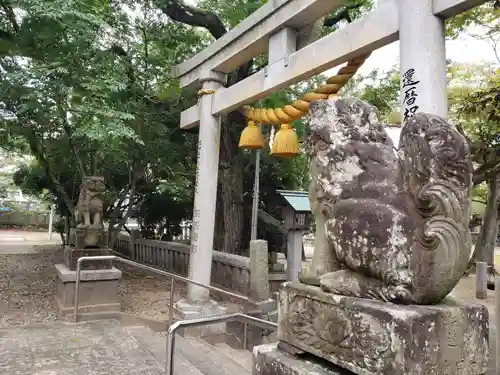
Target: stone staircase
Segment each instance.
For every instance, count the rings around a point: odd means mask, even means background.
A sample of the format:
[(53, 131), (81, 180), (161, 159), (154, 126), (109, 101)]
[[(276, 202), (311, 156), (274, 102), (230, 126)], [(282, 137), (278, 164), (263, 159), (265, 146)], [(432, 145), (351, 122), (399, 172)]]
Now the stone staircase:
[[(116, 320), (110, 319), (72, 324), (59, 321), (44, 324), (23, 326), (0, 329), (0, 375), (163, 375), (166, 355), (166, 341), (164, 332), (156, 332), (144, 326), (123, 326)], [(250, 375), (252, 371), (252, 354), (248, 351), (234, 349), (224, 343), (211, 344), (201, 339), (177, 336), (174, 369), (174, 375)], [(494, 375), (494, 353), (490, 356), (491, 364), (489, 375)]]
[[(185, 338), (177, 335), (175, 344), (176, 348), (176, 354), (174, 362), (174, 374), (185, 375), (247, 375), (251, 374), (252, 360), (252, 354), (248, 351), (234, 349), (224, 343), (219, 343), (212, 345), (204, 340), (197, 338)], [(138, 327), (125, 327), (126, 331), (137, 340), (139, 344), (153, 356), (157, 362), (164, 366), (166, 358), (166, 343), (165, 334), (154, 332), (149, 328), (140, 326)]]
[[(141, 326), (122, 327), (115, 319), (74, 324), (59, 322), (0, 329), (0, 375), (83, 375), (94, 374), (105, 375), (164, 375), (166, 351), (165, 333), (155, 332), (149, 328)], [(223, 343), (212, 345), (202, 339), (177, 337), (174, 370), (175, 375), (251, 375), (252, 354), (248, 351), (234, 349)]]

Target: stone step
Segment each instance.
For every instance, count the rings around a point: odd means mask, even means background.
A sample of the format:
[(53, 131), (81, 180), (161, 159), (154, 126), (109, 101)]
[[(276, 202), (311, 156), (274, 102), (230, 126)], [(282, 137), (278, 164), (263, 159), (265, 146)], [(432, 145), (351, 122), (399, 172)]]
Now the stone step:
[(225, 343), (217, 343), (214, 345), (216, 349), (230, 358), (244, 368), (248, 370), (252, 369), (252, 360), (253, 362), (252, 352), (246, 350), (242, 350), (236, 349), (232, 347)]
[[(129, 327), (124, 327), (126, 331), (132, 335), (139, 343), (143, 348), (149, 352), (162, 367), (165, 367), (166, 353), (166, 339), (165, 335), (155, 332), (148, 327), (140, 326), (127, 326)], [(181, 353), (177, 352), (175, 356), (174, 365), (174, 375), (203, 375), (200, 371), (184, 357)]]
[(206, 375), (251, 375), (251, 367), (247, 368), (242, 366), (234, 360), (219, 350), (214, 346), (201, 339), (189, 338), (190, 339), (181, 338), (176, 344), (177, 348), (192, 363)]
[[(178, 335), (176, 337), (176, 352), (174, 362), (174, 371), (176, 375), (237, 375), (250, 375), (251, 363), (249, 367), (245, 367), (239, 362), (234, 360), (216, 347), (211, 345), (204, 340), (192, 338), (188, 339)], [(166, 356), (166, 338), (164, 333), (157, 333), (146, 327), (124, 327), (139, 343), (164, 367)]]

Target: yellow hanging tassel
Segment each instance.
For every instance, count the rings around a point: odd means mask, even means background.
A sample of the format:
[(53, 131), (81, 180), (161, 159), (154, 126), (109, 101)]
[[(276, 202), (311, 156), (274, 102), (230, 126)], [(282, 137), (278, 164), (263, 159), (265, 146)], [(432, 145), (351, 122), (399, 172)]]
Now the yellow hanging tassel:
[(239, 146), (240, 148), (252, 150), (255, 149), (260, 149), (264, 148), (264, 142), (261, 130), (253, 121), (249, 121), (247, 126), (242, 132), (240, 137)]
[(297, 134), (293, 128), (290, 124), (282, 124), (280, 128), (275, 135), (275, 137), (271, 152), (272, 155), (280, 157), (287, 157), (289, 158), (297, 156), (299, 153), (299, 147), (298, 138)]

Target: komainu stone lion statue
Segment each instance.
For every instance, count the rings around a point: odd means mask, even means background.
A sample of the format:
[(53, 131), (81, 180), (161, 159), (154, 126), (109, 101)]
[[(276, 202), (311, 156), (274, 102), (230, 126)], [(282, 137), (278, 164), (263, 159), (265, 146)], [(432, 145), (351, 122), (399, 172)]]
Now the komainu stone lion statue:
[(76, 220), (78, 228), (102, 228), (103, 224), (102, 222), (103, 206), (103, 194), (105, 191), (105, 182), (103, 177), (93, 176), (88, 177), (84, 177), (80, 190), (76, 212), (77, 210)]
[(379, 120), (374, 107), (357, 98), (320, 100), (311, 105), (306, 147), (311, 159), (311, 172), (310, 199), (317, 226), (317, 240), (312, 266), (302, 272), (300, 279), (303, 283), (320, 286), (324, 291), (342, 295), (374, 299), (404, 304), (434, 304), (439, 302), (455, 287), (466, 268), (469, 259), (471, 244), (469, 225), (469, 199), (472, 186), (472, 167), (469, 147), (464, 137), (450, 124), (436, 116), (420, 113), (408, 120), (402, 129), (398, 154)]

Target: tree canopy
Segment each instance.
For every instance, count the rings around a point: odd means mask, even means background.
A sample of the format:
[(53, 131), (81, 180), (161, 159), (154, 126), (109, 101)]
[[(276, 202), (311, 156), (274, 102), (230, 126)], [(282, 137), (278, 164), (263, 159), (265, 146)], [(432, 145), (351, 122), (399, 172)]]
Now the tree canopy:
[[(190, 57), (227, 32), (263, 4), (266, 0), (199, 0), (196, 6), (181, 0), (131, 0), (115, 1), (91, 0), (0, 0), (0, 146), (12, 153), (33, 155), (34, 161), (20, 167), (14, 175), (14, 182), (26, 192), (54, 202), (70, 227), (82, 177), (88, 175), (104, 175), (107, 185), (106, 216), (111, 228), (121, 228), (130, 216), (137, 219), (145, 236), (166, 233), (166, 239), (177, 233), (179, 222), (192, 216), (197, 150), (197, 130), (183, 131), (178, 127), (180, 112), (196, 101), (196, 92), (180, 89), (177, 80), (170, 75), (171, 67)], [(237, 253), (248, 246), (255, 156), (238, 148), (238, 137), (246, 124), (240, 112), (236, 111), (223, 116), (221, 141), (217, 208), (216, 249)], [(491, 135), (498, 134), (498, 73), (483, 74), (479, 84), (470, 86), (460, 84), (450, 92), (451, 112), (470, 139), (476, 156), (476, 183), (488, 183), (500, 167), (497, 140)], [(259, 208), (263, 214), (258, 237), (268, 239), (272, 248), (283, 248), (283, 235), (279, 229), (280, 201), (276, 194), (277, 189), (306, 189), (309, 181), (307, 157), (303, 154), (293, 160), (278, 160), (263, 149), (261, 167), (261, 192)], [(381, 73), (376, 71), (368, 76), (356, 77), (344, 91), (344, 95), (356, 95), (374, 104), (388, 123), (395, 123), (399, 94), (399, 77), (396, 71)], [(369, 12), (373, 6), (373, 0), (350, 0), (343, 6), (300, 32), (298, 44), (303, 46)], [(447, 32), (452, 39), (474, 27), (488, 27), (487, 38), (494, 40), (499, 31), (496, 2), (491, 2), (448, 21)], [(254, 105), (258, 106), (279, 107), (296, 98), (323, 78), (319, 77), (273, 94)], [(268, 57), (264, 54), (241, 66), (229, 75), (228, 85), (232, 85), (265, 67)], [(304, 122), (298, 120), (294, 125), (300, 136), (303, 132)], [(451, 63), (450, 73), (456, 81), (459, 69)]]

